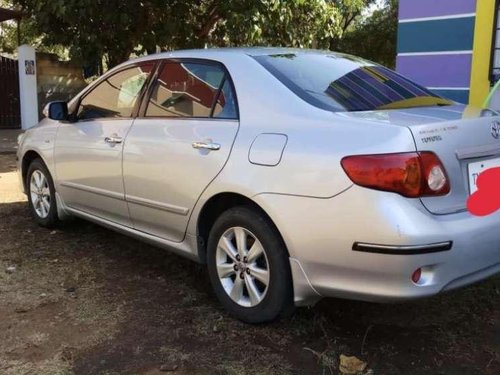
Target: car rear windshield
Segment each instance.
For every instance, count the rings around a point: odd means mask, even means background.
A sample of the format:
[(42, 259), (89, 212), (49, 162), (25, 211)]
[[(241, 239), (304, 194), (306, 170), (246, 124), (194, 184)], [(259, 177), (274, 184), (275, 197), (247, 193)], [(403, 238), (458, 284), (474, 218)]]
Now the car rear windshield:
[(306, 52), (255, 56), (254, 58), (292, 91), (304, 100), (317, 107), (331, 111), (364, 111), (432, 106), (452, 105), (452, 102), (437, 95), (417, 84), (386, 68), (349, 55), (315, 52)]

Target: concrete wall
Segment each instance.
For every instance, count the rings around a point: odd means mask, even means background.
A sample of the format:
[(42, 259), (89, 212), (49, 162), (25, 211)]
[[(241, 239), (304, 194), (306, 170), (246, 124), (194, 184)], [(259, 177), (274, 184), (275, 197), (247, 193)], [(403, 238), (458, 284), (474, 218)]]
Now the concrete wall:
[(469, 94), (474, 38), (474, 30), (476, 18), (476, 0), (400, 0), (398, 42), (397, 70), (403, 74), (443, 96), (464, 103), (469, 102)]
[(71, 62), (59, 61), (56, 55), (43, 53), (37, 53), (37, 67), (38, 71), (37, 80), (37, 85), (40, 119), (42, 115), (41, 112), (48, 102), (60, 100), (68, 101), (83, 89), (87, 85), (83, 78), (83, 75), (81, 67)]

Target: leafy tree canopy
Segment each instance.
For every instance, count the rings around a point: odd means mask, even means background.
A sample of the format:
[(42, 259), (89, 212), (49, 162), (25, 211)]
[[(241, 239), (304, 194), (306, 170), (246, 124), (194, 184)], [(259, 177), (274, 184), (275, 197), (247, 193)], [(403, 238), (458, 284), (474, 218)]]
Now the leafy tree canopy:
[(398, 22), (398, 0), (387, 0), (382, 8), (374, 11), (372, 15), (354, 24), (353, 28), (339, 42), (338, 49), (350, 54), (357, 55), (389, 67), (394, 67), (395, 63)]
[(42, 36), (44, 45), (63, 45), (69, 48), (71, 56), (85, 63), (94, 62), (105, 56), (110, 67), (126, 59), (133, 51), (139, 54), (156, 51), (159, 46), (162, 50), (209, 46), (257, 45), (281, 45), (303, 47), (328, 47), (330, 40), (341, 33), (340, 23), (341, 19), (340, 13), (334, 2), (323, 0), (137, 0), (15, 0), (13, 1), (32, 16), (30, 21)]
[(362, 15), (362, 12), (372, 5), (378, 2), (375, 0), (330, 0), (329, 2), (336, 6), (340, 12), (341, 18), (340, 25), (343, 33), (345, 33), (357, 18)]
[[(397, 0), (167, 0), (0, 0), (0, 6), (22, 8), (29, 17), (22, 22), (23, 43), (33, 44), (39, 51), (54, 52), (61, 56), (70, 57), (86, 65), (94, 65), (104, 59), (109, 67), (128, 59), (132, 53), (139, 55), (165, 50), (211, 46), (240, 46), (263, 45), (322, 48), (346, 52), (362, 56), (390, 66), (394, 65), (397, 24)], [(0, 50), (13, 54), (16, 47), (16, 23), (2, 23), (0, 31)], [(367, 16), (366, 9), (375, 4), (384, 3), (384, 7)]]
[[(43, 37), (34, 23), (29, 19), (20, 23), (20, 28), (21, 42), (29, 44), (35, 47), (37, 51), (44, 52), (54, 53), (62, 57), (67, 57), (67, 50), (64, 46), (58, 45), (46, 45), (43, 41)], [(12, 55), (15, 55), (18, 46), (17, 33), (17, 22), (13, 20), (0, 23), (0, 52)], [(0, 0), (0, 8), (13, 9), (13, 2), (8, 0)]]

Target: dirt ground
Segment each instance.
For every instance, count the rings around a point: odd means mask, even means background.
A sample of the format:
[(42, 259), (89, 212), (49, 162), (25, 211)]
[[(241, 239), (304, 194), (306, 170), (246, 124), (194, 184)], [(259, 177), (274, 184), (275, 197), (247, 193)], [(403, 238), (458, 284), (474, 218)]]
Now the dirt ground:
[(429, 299), (405, 304), (387, 305), (328, 299), (309, 309), (299, 309), (290, 319), (264, 326), (249, 326), (234, 320), (223, 311), (212, 293), (205, 268), (179, 257), (78, 219), (56, 231), (39, 228), (32, 221), (22, 195), (7, 192), (14, 184), (14, 155), (0, 155), (0, 301), (0, 375), (32, 374), (41, 375), (137, 374), (146, 375), (165, 374), (224, 375), (339, 374), (339, 355), (354, 355), (368, 363), (367, 374), (500, 374), (500, 276), (459, 291)]

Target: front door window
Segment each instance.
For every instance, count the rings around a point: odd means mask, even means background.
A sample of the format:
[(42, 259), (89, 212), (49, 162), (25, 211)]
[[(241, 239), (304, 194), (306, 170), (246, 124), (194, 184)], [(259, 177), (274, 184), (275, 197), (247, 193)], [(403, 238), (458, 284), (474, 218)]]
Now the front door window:
[(78, 120), (85, 120), (107, 118), (131, 118), (141, 92), (154, 66), (152, 63), (140, 66), (135, 66), (121, 71), (105, 79), (90, 91), (81, 101), (78, 112)]

